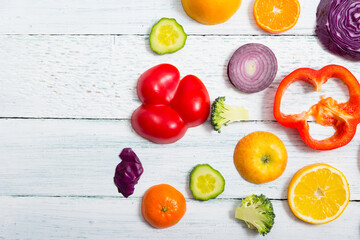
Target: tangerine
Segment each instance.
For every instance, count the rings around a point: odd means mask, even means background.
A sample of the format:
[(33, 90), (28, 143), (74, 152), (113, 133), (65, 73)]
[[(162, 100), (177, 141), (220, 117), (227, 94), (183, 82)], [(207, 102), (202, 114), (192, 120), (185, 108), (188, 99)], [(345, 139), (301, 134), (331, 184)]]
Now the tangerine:
[(184, 215), (186, 211), (186, 202), (184, 197), (181, 192), (180, 192), (173, 187), (167, 184), (160, 184), (151, 187), (147, 190), (143, 197), (141, 206), (142, 214), (145, 220), (152, 226), (156, 228), (165, 228), (170, 227), (174, 225), (179, 222)]

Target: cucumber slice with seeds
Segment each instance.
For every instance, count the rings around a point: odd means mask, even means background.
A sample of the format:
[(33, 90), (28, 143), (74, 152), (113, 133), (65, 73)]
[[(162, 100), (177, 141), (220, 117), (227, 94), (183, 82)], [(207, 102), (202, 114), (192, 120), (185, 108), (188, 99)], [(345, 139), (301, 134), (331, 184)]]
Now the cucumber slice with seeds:
[(195, 199), (206, 201), (215, 198), (224, 191), (225, 184), (225, 180), (218, 170), (213, 168), (208, 164), (200, 164), (195, 167), (192, 171), (190, 175), (190, 189)]
[(150, 45), (151, 49), (155, 52), (159, 54), (173, 53), (179, 50), (184, 47), (187, 37), (186, 33), (184, 31), (183, 27), (179, 24), (178, 24), (176, 20), (172, 18), (162, 18), (153, 26), (149, 37)]

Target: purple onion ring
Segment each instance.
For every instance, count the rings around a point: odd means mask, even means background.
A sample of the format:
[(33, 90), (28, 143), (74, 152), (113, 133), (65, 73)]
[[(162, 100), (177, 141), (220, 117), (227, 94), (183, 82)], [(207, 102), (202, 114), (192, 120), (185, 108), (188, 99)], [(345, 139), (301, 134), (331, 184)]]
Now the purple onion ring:
[(242, 46), (235, 51), (229, 62), (227, 72), (229, 79), (234, 86), (241, 91), (247, 93), (253, 93), (261, 91), (268, 87), (272, 83), (275, 78), (278, 69), (277, 60), (275, 55), (272, 50), (264, 45), (256, 43), (250, 43)]

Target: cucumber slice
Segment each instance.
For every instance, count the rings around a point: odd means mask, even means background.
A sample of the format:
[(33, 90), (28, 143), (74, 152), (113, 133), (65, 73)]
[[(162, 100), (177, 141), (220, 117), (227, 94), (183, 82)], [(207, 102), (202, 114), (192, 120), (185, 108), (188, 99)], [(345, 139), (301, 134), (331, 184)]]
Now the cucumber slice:
[(184, 47), (187, 37), (186, 33), (184, 31), (183, 27), (179, 24), (178, 24), (176, 20), (172, 18), (162, 18), (153, 26), (149, 37), (150, 45), (151, 49), (155, 52), (159, 54), (173, 53), (179, 50)]
[(202, 164), (195, 166), (190, 175), (190, 189), (195, 199), (206, 201), (215, 198), (224, 191), (225, 184), (225, 180), (218, 170), (213, 168), (208, 164)]

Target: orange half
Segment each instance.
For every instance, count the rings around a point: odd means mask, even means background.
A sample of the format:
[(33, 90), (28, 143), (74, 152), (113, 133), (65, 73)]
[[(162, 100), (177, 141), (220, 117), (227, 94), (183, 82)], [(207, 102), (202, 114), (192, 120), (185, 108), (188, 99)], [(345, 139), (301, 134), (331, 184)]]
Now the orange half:
[(348, 183), (343, 173), (329, 165), (325, 164), (312, 164), (301, 169), (296, 173), (289, 184), (288, 193), (288, 200), (290, 208), (295, 215), (304, 221), (315, 224), (323, 224), (334, 220), (340, 216), (348, 204), (350, 199), (350, 192)]
[(279, 33), (290, 29), (296, 24), (300, 14), (300, 5), (298, 0), (256, 0), (254, 5), (253, 12), (254, 17), (256, 22), (259, 27), (268, 32), (273, 33)]

